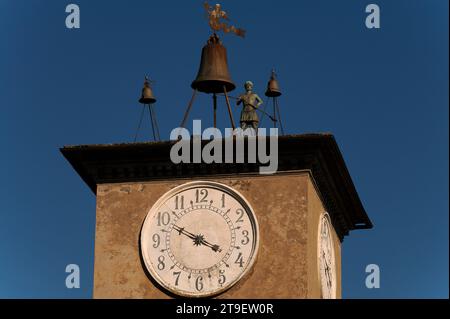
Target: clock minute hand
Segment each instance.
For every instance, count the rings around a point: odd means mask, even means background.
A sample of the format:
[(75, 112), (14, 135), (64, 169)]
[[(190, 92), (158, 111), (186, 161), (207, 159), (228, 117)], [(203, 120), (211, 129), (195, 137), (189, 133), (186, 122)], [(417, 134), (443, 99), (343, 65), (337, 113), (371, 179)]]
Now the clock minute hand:
[(183, 234), (191, 239), (195, 239), (196, 237), (195, 235), (185, 230), (183, 226), (183, 228), (181, 227), (179, 227), (175, 225), (173, 227), (179, 234), (179, 235)]

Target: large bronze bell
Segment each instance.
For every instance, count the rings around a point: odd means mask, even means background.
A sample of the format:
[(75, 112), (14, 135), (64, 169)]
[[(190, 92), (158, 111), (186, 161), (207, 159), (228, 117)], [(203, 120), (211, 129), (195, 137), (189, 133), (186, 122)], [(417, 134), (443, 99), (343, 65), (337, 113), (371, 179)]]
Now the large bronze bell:
[(156, 98), (154, 96), (151, 88), (150, 85), (149, 79), (146, 77), (145, 79), (144, 86), (142, 90), (142, 94), (140, 99), (139, 100), (140, 103), (145, 104), (152, 104), (156, 102)]
[(268, 97), (277, 97), (282, 95), (279, 85), (277, 79), (276, 81), (275, 71), (272, 71), (271, 77), (268, 83), (267, 90), (265, 94)]
[(229, 92), (235, 89), (236, 87), (232, 80), (228, 69), (226, 48), (222, 45), (220, 40), (216, 34), (213, 34), (209, 39), (206, 45), (203, 47), (200, 66), (198, 74), (196, 78), (191, 85), (192, 88), (201, 92), (208, 93), (224, 93), (224, 91)]

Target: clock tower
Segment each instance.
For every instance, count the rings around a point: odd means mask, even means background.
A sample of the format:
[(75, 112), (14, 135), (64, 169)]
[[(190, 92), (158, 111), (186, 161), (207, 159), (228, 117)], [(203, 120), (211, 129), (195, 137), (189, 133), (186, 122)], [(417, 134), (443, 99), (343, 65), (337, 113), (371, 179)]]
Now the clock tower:
[[(278, 103), (281, 91), (273, 71), (265, 94), (274, 106), (272, 115), (259, 107), (264, 101), (254, 92), (251, 80), (245, 83), (245, 93), (236, 98), (227, 94), (236, 88), (228, 69), (227, 51), (217, 33), (232, 33), (244, 37), (245, 30), (228, 25), (229, 18), (218, 3), (214, 8), (205, 3), (212, 34), (203, 48), (198, 75), (191, 85), (193, 93), (180, 126), (170, 141), (160, 141), (153, 103), (157, 103), (150, 85), (152, 81), (146, 78), (140, 101), (149, 110), (155, 142), (99, 145), (67, 146), (61, 149), (62, 153), (96, 196), (96, 233), (95, 237), (94, 298), (170, 298), (174, 297), (261, 298), (341, 298), (341, 246), (344, 239), (352, 230), (372, 228), (371, 223), (358, 196), (335, 139), (331, 134), (284, 135)], [(198, 92), (212, 95), (214, 126), (202, 133), (193, 131), (193, 139), (184, 127)], [(231, 126), (229, 137), (222, 138), (215, 126), (219, 95), (226, 103)], [(278, 137), (276, 129), (267, 136), (258, 129), (261, 113), (281, 127), (282, 136)], [(240, 128), (236, 129), (230, 102), (233, 98), (241, 108)], [(268, 154), (275, 154), (276, 170), (264, 161)], [(242, 132), (250, 132), (250, 136), (242, 136)], [(190, 151), (184, 156), (185, 146)]]
[(214, 296), (220, 298), (341, 298), (341, 244), (351, 230), (371, 228), (371, 223), (362, 205), (334, 137), (330, 134), (304, 134), (278, 137), (278, 171), (271, 175), (260, 175), (258, 166), (252, 163), (216, 164), (172, 164), (169, 154), (176, 141), (102, 145), (67, 146), (60, 150), (96, 196), (96, 220), (94, 286), (94, 298), (157, 298)]

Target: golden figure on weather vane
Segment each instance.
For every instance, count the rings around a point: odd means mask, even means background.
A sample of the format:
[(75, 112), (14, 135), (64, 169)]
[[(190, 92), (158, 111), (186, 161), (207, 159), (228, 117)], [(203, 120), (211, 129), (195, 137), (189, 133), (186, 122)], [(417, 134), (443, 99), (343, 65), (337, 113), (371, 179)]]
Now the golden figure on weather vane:
[[(228, 23), (230, 20), (227, 15), (226, 12), (221, 9), (221, 5), (217, 4), (213, 7), (208, 4), (208, 2), (204, 2), (204, 7), (208, 15), (209, 25), (214, 32), (222, 31), (225, 33), (229, 33), (231, 32), (241, 37), (245, 37), (245, 30), (243, 29), (228, 25)], [(227, 21), (225, 22), (221, 20)]]

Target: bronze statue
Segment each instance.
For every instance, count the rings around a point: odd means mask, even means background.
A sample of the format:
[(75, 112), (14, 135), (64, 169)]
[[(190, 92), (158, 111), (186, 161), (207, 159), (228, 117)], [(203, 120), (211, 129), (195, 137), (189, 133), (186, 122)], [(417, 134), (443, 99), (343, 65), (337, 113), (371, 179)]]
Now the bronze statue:
[(263, 104), (262, 100), (257, 94), (252, 92), (253, 87), (253, 83), (251, 81), (247, 81), (244, 86), (246, 91), (246, 93), (240, 96), (237, 102), (237, 105), (243, 104), (240, 120), (241, 129), (245, 130), (248, 128), (252, 128), (258, 130), (259, 120), (257, 113), (258, 107)]

